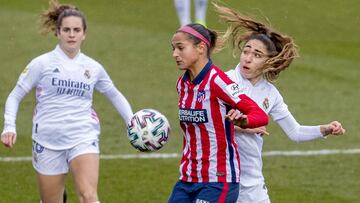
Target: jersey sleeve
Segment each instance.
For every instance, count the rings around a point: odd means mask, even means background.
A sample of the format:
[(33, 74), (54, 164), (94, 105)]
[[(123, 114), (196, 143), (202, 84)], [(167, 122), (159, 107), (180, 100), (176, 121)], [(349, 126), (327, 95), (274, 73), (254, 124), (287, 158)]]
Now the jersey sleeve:
[(23, 98), (26, 94), (25, 90), (21, 87), (22, 86), (17, 85), (15, 87), (9, 95), (6, 101), (5, 105), (4, 122), (4, 126), (3, 133), (8, 132), (12, 132), (16, 133), (16, 117), (19, 105)]
[(273, 89), (273, 94), (275, 98), (274, 100), (274, 104), (270, 111), (269, 110), (269, 114), (273, 119), (275, 121), (279, 120), (286, 117), (291, 114), (288, 109), (288, 106), (284, 103), (283, 98), (277, 89)]
[(104, 94), (112, 103), (118, 112), (122, 117), (126, 125), (129, 121), (130, 121), (133, 115), (133, 112), (131, 107), (128, 101), (127, 100), (119, 90), (114, 86), (110, 89), (108, 91), (104, 92)]
[(115, 87), (111, 79), (105, 70), (101, 65), (98, 66), (100, 66), (98, 75), (98, 79), (95, 85), (95, 89), (104, 94), (106, 92)]
[(268, 125), (268, 116), (254, 101), (244, 94), (242, 92), (239, 85), (230, 80), (226, 75), (220, 75), (215, 77), (213, 85), (214, 90), (218, 97), (218, 98), (222, 100), (233, 108), (235, 108), (239, 110), (243, 113), (247, 115), (248, 119), (248, 125), (244, 127), (253, 128)]
[(291, 114), (290, 114), (285, 117), (281, 119), (276, 121), (277, 123), (291, 140), (295, 142), (302, 142), (309, 141), (321, 138), (324, 138), (320, 130), (320, 126), (310, 126), (300, 125)]
[(41, 62), (38, 58), (33, 60), (25, 67), (25, 68), (19, 77), (18, 82), (17, 80), (17, 85), (19, 85), (26, 93), (30, 92), (31, 89), (36, 86), (38, 82), (41, 78), (41, 75), (43, 67)]

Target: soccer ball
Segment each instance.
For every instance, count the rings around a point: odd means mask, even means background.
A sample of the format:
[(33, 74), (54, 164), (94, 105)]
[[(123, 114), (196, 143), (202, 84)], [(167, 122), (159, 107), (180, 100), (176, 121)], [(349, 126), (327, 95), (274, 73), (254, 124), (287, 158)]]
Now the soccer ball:
[(154, 151), (158, 150), (164, 146), (167, 142), (169, 138), (170, 132), (170, 125), (167, 119), (164, 115), (157, 111), (153, 109), (142, 109), (134, 114), (134, 115), (129, 122), (127, 126), (127, 134), (129, 139), (132, 146), (142, 152), (149, 151)]

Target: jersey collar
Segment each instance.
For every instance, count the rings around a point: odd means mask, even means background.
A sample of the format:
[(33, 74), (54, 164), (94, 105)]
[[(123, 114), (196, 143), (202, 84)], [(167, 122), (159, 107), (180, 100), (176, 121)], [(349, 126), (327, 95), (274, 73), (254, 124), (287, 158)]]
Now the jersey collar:
[[(213, 64), (211, 59), (210, 58), (208, 62), (201, 71), (194, 79), (192, 82), (192, 83), (196, 85), (200, 83), (205, 77), (210, 69), (212, 65)], [(186, 71), (183, 78), (183, 81), (185, 81), (189, 80), (189, 75), (188, 71)]]
[(56, 45), (55, 52), (60, 55), (62, 59), (69, 60), (71, 61), (75, 60), (79, 58), (81, 51), (80, 53), (80, 49), (79, 51), (75, 57), (73, 58), (69, 58), (65, 53), (60, 47), (60, 45)]

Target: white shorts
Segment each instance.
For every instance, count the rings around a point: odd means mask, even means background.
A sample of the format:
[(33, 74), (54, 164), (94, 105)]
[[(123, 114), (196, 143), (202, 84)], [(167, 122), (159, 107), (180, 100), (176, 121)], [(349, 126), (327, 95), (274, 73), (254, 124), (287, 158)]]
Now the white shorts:
[(64, 150), (52, 150), (44, 147), (37, 143), (38, 142), (33, 141), (32, 152), (32, 163), (35, 170), (39, 173), (45, 175), (58, 175), (65, 174), (69, 172), (69, 164), (71, 160), (80, 155), (85, 154), (90, 154), (92, 153), (99, 154), (100, 152), (98, 141), (92, 141), (79, 144), (72, 148)]
[(256, 185), (248, 187), (248, 186), (239, 185), (239, 195), (237, 201), (237, 203), (270, 203), (270, 199), (268, 195), (268, 191), (266, 186), (264, 182), (263, 182), (260, 184)]

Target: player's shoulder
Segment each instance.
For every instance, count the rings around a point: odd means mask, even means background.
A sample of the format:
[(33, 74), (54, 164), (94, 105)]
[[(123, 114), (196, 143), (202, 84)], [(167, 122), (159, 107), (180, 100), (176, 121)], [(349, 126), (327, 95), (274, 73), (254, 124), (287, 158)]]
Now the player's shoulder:
[(29, 62), (28, 66), (31, 67), (37, 67), (42, 66), (48, 64), (51, 59), (52, 52), (47, 52), (45, 53), (44, 53), (34, 58)]
[(262, 88), (266, 88), (271, 94), (276, 95), (280, 95), (280, 93), (277, 88), (274, 84), (264, 79), (262, 85), (261, 89)]
[(213, 77), (214, 78), (218, 77), (222, 79), (228, 79), (228, 77), (223, 70), (218, 67), (217, 66), (213, 64), (211, 68), (212, 69), (211, 73)]
[(265, 89), (265, 91), (269, 93), (267, 94), (272, 98), (277, 101), (281, 101), (283, 100), (282, 97), (281, 93), (279, 91), (275, 85), (266, 80), (264, 80), (263, 86), (259, 88)]
[(236, 70), (235, 69), (231, 69), (226, 71), (225, 70), (225, 74), (230, 77), (233, 76), (237, 75), (236, 74)]
[(99, 63), (101, 62), (99, 62), (91, 57), (90, 57), (83, 53), (82, 52), (80, 56), (81, 58), (81, 63), (82, 63), (87, 66), (90, 67), (99, 69), (103, 69), (103, 66)]

